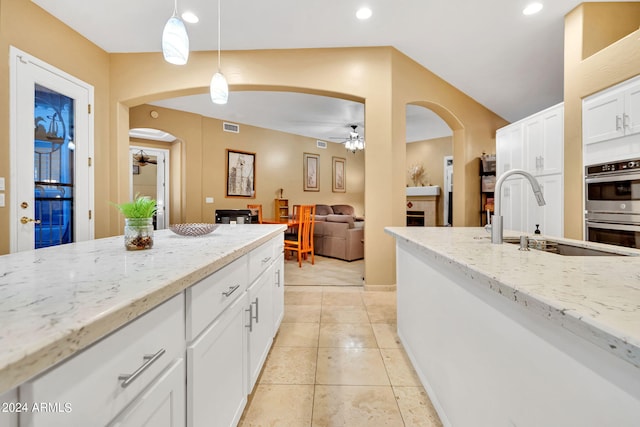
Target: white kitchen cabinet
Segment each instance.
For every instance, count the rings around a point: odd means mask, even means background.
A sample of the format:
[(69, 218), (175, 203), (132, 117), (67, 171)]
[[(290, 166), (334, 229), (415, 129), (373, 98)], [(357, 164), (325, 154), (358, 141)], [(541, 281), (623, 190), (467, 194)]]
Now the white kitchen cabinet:
[(274, 333), (273, 324), (273, 287), (274, 267), (272, 264), (249, 288), (247, 292), (249, 300), (247, 310), (246, 323), (248, 331), (248, 391), (251, 392), (259, 375), (267, 356), (271, 346)]
[(583, 144), (584, 164), (587, 165), (635, 158), (640, 156), (640, 75), (624, 82), (583, 99), (582, 121), (583, 125)]
[(248, 301), (247, 293), (243, 292), (187, 349), (187, 409), (187, 426), (192, 427), (223, 427), (236, 426), (246, 404), (248, 391), (246, 378), (247, 366), (245, 326), (246, 322), (245, 311)]
[(539, 182), (547, 182), (548, 188), (547, 204), (541, 208), (537, 205), (528, 181), (516, 175), (504, 182), (502, 189), (502, 212), (504, 229), (525, 232), (533, 232), (536, 224), (544, 224), (543, 234), (563, 237), (563, 194), (564, 110), (563, 104), (558, 104), (498, 130), (496, 134), (496, 156), (498, 177), (507, 170), (521, 168), (535, 176)]
[(145, 390), (119, 415), (110, 423), (107, 427), (177, 427), (184, 426), (186, 414), (185, 407), (185, 389), (184, 385), (185, 371), (184, 359), (178, 359), (151, 385)]

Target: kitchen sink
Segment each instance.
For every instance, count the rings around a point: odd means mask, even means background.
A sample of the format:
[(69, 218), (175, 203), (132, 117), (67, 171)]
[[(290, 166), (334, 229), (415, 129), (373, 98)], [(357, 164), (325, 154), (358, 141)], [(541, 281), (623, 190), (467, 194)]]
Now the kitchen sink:
[[(550, 253), (567, 256), (636, 256), (636, 254), (628, 253), (621, 253), (604, 249), (587, 248), (566, 242), (561, 242), (549, 239), (540, 239), (528, 238), (528, 247), (531, 249), (539, 250)], [(509, 237), (503, 239), (503, 243), (520, 244), (520, 237)]]

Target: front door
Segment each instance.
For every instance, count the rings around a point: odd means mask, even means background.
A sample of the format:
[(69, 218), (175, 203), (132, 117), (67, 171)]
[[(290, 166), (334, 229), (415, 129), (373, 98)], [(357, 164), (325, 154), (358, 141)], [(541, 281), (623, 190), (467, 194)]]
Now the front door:
[(11, 226), (11, 252), (54, 246), (93, 238), (93, 174), (91, 166), (93, 149), (92, 120), (89, 109), (93, 99), (93, 87), (15, 48), (11, 48)]

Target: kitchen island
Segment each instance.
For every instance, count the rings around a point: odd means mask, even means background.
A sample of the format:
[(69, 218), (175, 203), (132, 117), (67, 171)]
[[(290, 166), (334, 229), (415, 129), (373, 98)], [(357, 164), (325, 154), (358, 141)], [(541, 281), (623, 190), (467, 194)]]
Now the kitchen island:
[(483, 228), (455, 228), (390, 227), (385, 230), (397, 240), (398, 333), (444, 424), (459, 426), (636, 426), (640, 412), (640, 256), (640, 251), (586, 242), (566, 241), (579, 246), (596, 249), (603, 248), (635, 256), (563, 256), (537, 250), (521, 251), (513, 244), (493, 245)]
[[(283, 225), (222, 225), (211, 234), (198, 237), (181, 237), (166, 230), (156, 231), (153, 249), (140, 251), (125, 251), (122, 236), (71, 244), (32, 251), (0, 256), (0, 389), (0, 396), (6, 392), (17, 396), (16, 387), (36, 378), (25, 390), (32, 390), (35, 396), (40, 392), (38, 375), (54, 367), (82, 360), (82, 354), (89, 353), (116, 335), (136, 337), (129, 345), (125, 339), (122, 349), (107, 345), (95, 354), (114, 361), (118, 355), (108, 358), (106, 353), (123, 351), (146, 338), (146, 331), (156, 328), (157, 337), (163, 339), (174, 333), (175, 340), (156, 353), (156, 359), (170, 361), (174, 350), (177, 371), (182, 372), (182, 388), (185, 383), (185, 359), (192, 357), (188, 350), (193, 347), (197, 356), (197, 342), (206, 336), (207, 325), (217, 316), (224, 319), (225, 311), (238, 304), (237, 330), (244, 335), (244, 305), (250, 305), (245, 294), (254, 289), (270, 291), (276, 273), (280, 297), (266, 298), (276, 304), (283, 293), (282, 272), (282, 250)], [(133, 391), (138, 385), (121, 385), (117, 375), (132, 371), (141, 364), (137, 354), (127, 367), (116, 367), (114, 382), (104, 394), (112, 397), (128, 386), (128, 395), (118, 396), (122, 401), (109, 408), (113, 413), (104, 415), (107, 421), (135, 397)], [(279, 319), (273, 318), (266, 333), (267, 352), (274, 332), (273, 326)], [(74, 408), (71, 414), (76, 415), (85, 409), (77, 402), (61, 402)], [(61, 417), (60, 425), (75, 425), (71, 417)], [(246, 378), (241, 374), (239, 381), (246, 398)], [(72, 385), (60, 384), (59, 396)], [(238, 344), (244, 351), (248, 346), (238, 336)], [(150, 384), (153, 380), (150, 373), (148, 378), (137, 382)], [(132, 334), (130, 325), (137, 324), (139, 331)], [(101, 384), (91, 384), (97, 396)], [(57, 425), (42, 418), (42, 425)], [(271, 308), (262, 307), (263, 313), (271, 313)], [(259, 288), (250, 284), (265, 281)], [(91, 371), (99, 371), (103, 366), (94, 366)], [(240, 355), (240, 363), (247, 359)], [(26, 393), (20, 392), (20, 401)]]

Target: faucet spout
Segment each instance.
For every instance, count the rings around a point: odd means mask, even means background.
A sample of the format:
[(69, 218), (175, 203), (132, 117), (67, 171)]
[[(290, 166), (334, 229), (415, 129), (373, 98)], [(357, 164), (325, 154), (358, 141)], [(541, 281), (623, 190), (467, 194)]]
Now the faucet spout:
[(505, 172), (498, 178), (495, 186), (494, 215), (492, 215), (491, 234), (491, 241), (495, 244), (501, 244), (503, 241), (503, 226), (501, 210), (502, 206), (502, 185), (507, 178), (513, 175), (523, 175), (529, 182), (536, 198), (538, 205), (541, 206), (545, 205), (546, 203), (539, 184), (535, 177), (528, 172), (520, 169), (513, 169)]

